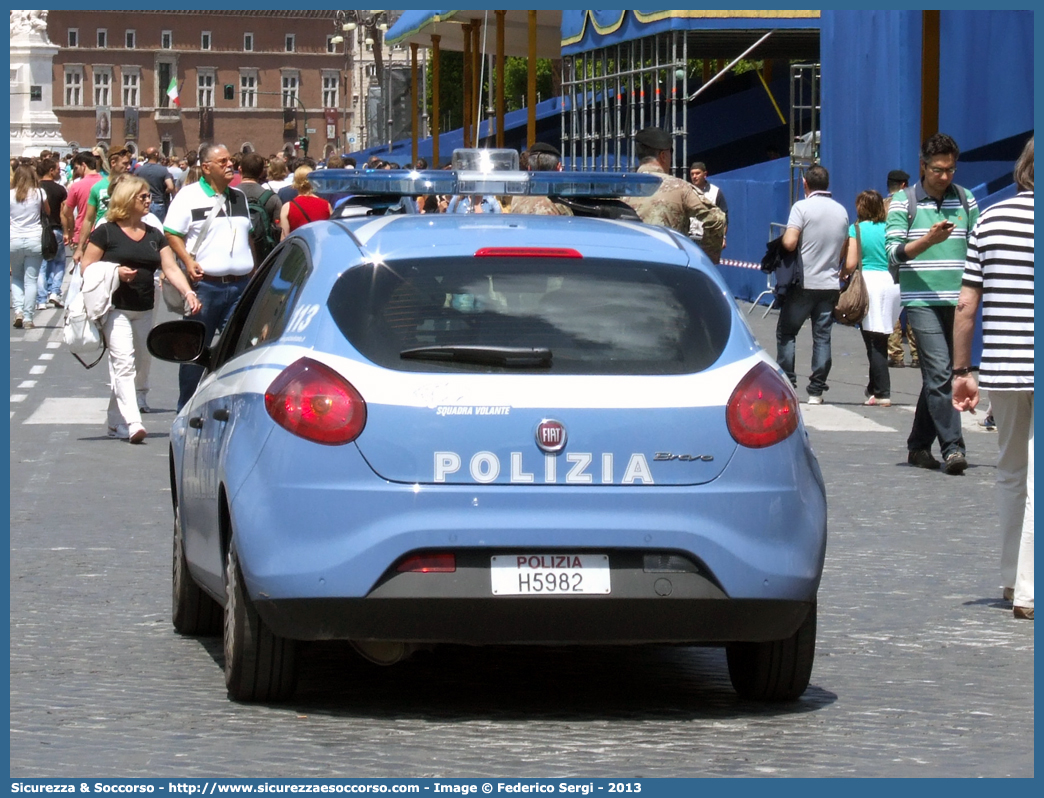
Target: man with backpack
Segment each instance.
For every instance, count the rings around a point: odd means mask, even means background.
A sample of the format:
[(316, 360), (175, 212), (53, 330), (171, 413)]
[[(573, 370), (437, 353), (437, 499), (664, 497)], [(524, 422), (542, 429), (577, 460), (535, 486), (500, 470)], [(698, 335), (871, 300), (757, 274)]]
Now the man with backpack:
[(261, 185), (266, 176), (266, 162), (264, 157), (255, 152), (244, 154), (240, 166), (242, 180), (237, 187), (246, 195), (253, 227), (251, 235), (253, 242), (257, 265), (260, 265), (280, 240), (281, 232), (278, 225), (282, 204), (277, 194)]
[[(922, 386), (908, 443), (908, 464), (919, 468), (940, 469), (951, 475), (962, 475), (968, 465), (959, 414), (952, 406), (953, 324), (967, 253), (968, 236), (978, 217), (978, 207), (971, 192), (953, 182), (960, 149), (949, 135), (936, 133), (924, 142), (920, 156), (920, 181), (892, 196), (886, 222), (886, 247), (890, 269), (901, 290), (901, 301), (917, 340), (922, 378)], [(934, 440), (939, 440), (943, 464), (931, 454)]]

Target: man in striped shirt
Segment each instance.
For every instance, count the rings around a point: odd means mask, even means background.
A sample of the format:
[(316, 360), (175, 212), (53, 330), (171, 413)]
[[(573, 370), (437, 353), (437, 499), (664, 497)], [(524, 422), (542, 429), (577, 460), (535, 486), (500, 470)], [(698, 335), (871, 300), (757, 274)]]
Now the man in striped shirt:
[[(959, 414), (952, 405), (951, 383), (953, 322), (966, 258), (968, 234), (979, 215), (972, 193), (952, 182), (960, 149), (950, 136), (938, 132), (924, 142), (920, 156), (921, 181), (893, 196), (886, 221), (886, 248), (891, 271), (898, 269), (902, 305), (918, 342), (922, 386), (908, 443), (908, 462), (915, 467), (938, 469), (941, 463), (930, 453), (935, 439), (939, 440), (945, 474), (961, 475), (968, 465)], [(914, 215), (907, 214), (911, 202), (916, 205)]]
[[(1014, 171), (1017, 197), (996, 204), (985, 211), (971, 234), (954, 327), (953, 405), (958, 411), (974, 410), (979, 401), (979, 386), (988, 389), (997, 425), (1000, 451), (997, 467), (998, 506), (1003, 537), (1001, 571), (1004, 597), (1013, 601), (1015, 618), (1033, 619), (1033, 578), (1033, 472), (1034, 266), (1033, 137), (1029, 139)], [(983, 348), (980, 376), (977, 382), (971, 360), (976, 314), (981, 301), (983, 309)]]

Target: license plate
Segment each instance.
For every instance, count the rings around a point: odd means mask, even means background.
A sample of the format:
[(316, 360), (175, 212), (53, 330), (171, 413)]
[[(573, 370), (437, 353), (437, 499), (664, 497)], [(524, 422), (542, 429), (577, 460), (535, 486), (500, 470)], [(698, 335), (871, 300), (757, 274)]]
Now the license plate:
[(610, 593), (610, 572), (608, 556), (603, 554), (533, 554), (529, 555), (500, 555), (491, 557), (491, 582), (493, 595), (538, 595), (542, 596), (598, 594), (605, 595)]

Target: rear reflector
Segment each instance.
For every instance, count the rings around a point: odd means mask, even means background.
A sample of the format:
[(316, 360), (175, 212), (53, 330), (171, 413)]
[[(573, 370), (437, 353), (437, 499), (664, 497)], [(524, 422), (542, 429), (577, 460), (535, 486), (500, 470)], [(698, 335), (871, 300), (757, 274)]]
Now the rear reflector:
[(309, 358), (301, 358), (290, 365), (272, 382), (265, 394), (265, 408), (275, 422), (293, 434), (316, 443), (331, 445), (340, 445), (356, 440), (366, 424), (366, 405), (360, 394), (346, 379), (326, 365)]
[(520, 257), (543, 258), (583, 258), (577, 250), (569, 248), (537, 247), (486, 247), (475, 251), (475, 257)]
[(773, 367), (761, 361), (747, 373), (736, 387), (726, 406), (726, 421), (730, 433), (739, 444), (751, 448), (763, 448), (783, 440), (792, 434), (797, 428), (799, 416), (796, 396), (791, 388)]
[(450, 573), (455, 572), (455, 554), (427, 554), (410, 556), (401, 562), (395, 569), (399, 572), (430, 573)]

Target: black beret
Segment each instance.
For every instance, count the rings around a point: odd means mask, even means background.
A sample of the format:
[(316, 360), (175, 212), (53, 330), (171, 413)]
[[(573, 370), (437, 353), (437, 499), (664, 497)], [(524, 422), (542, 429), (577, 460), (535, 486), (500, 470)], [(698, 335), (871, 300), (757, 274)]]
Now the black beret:
[(553, 146), (547, 143), (537, 141), (527, 150), (531, 154), (536, 154), (541, 153), (550, 154), (560, 158), (560, 151)]
[(636, 141), (644, 146), (657, 150), (669, 150), (673, 148), (673, 140), (671, 135), (665, 131), (657, 127), (647, 127), (639, 132), (636, 136)]

